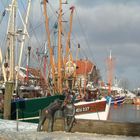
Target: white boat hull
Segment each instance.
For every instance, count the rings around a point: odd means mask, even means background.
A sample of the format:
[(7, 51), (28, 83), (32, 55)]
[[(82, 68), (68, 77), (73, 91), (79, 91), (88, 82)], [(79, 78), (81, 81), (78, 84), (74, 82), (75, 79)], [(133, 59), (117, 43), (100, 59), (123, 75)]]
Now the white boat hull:
[[(107, 120), (109, 114), (111, 99), (110, 100), (109, 104), (108, 102), (107, 104), (106, 99), (103, 98), (102, 100), (91, 101), (89, 102), (84, 101), (77, 103), (75, 103), (75, 105), (76, 107), (81, 105), (83, 108), (80, 110), (84, 109), (82, 110), (87, 110), (87, 112), (83, 112), (82, 114), (76, 114), (78, 113), (79, 113), (80, 109), (76, 110), (76, 113), (75, 117), (76, 119), (80, 119), (95, 120)], [(92, 106), (91, 105), (92, 103), (95, 108), (95, 104), (99, 105), (103, 103), (104, 101), (105, 103), (105, 109), (101, 111), (95, 111), (94, 109), (94, 112), (89, 112), (88, 109), (89, 109), (88, 105)], [(84, 106), (85, 104), (86, 106), (86, 107)]]

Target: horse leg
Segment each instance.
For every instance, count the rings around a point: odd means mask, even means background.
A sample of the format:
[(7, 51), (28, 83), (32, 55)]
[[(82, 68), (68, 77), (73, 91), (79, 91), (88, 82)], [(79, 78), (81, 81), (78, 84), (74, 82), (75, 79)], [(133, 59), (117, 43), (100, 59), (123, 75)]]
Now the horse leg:
[(41, 131), (42, 129), (41, 130), (43, 123), (44, 125), (45, 119), (46, 121), (46, 116), (44, 115), (42, 115), (39, 121), (39, 122), (38, 126), (37, 131)]
[(53, 130), (54, 118), (54, 114), (50, 114), (49, 118), (48, 127), (48, 132), (52, 132)]

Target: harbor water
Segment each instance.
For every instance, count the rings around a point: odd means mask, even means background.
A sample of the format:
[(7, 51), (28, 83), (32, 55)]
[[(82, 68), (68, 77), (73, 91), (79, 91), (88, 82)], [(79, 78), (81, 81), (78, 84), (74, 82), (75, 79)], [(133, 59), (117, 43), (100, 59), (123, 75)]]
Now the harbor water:
[(121, 104), (119, 105), (112, 105), (110, 111), (108, 119), (109, 120), (117, 122), (140, 122), (140, 105), (128, 104)]

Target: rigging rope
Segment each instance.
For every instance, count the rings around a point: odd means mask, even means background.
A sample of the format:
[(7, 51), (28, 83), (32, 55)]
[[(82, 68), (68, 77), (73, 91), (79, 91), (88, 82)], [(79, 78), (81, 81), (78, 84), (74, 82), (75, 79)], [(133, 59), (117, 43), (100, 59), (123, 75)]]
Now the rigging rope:
[[(35, 32), (35, 28), (34, 30), (32, 23), (31, 25), (31, 22), (29, 18), (29, 23), (32, 29), (33, 34), (34, 32), (35, 39), (36, 39), (38, 44), (40, 44), (37, 46), (41, 47), (39, 39), (38, 40), (37, 36)], [(23, 5), (24, 12), (26, 12), (26, 11), (23, 1), (21, 1), (22, 7)]]
[(2, 13), (2, 14), (0, 18), (0, 25), (2, 23), (3, 19), (6, 14), (6, 10), (5, 9)]
[[(69, 29), (69, 25), (67, 21), (64, 17), (62, 17), (62, 20), (64, 21), (66, 26), (68, 26), (68, 28), (67, 28), (63, 26), (63, 31), (62, 31), (63, 32), (62, 34), (64, 39), (63, 39), (63, 43), (64, 45), (63, 45), (63, 52), (65, 52), (66, 41), (67, 41), (67, 30), (66, 29)], [(56, 14), (57, 13), (56, 10), (54, 10), (53, 6), (50, 3), (49, 4), (50, 7), (53, 12), (56, 15), (56, 18), (58, 18), (58, 15)], [(63, 15), (67, 13), (71, 10), (67, 9), (65, 12), (63, 11)], [(54, 42), (56, 42), (55, 40)], [(55, 47), (56, 45), (54, 45)], [(57, 19), (56, 20), (57, 20)], [(57, 32), (56, 32), (57, 33)], [(55, 43), (54, 43), (55, 44)]]
[[(2, 41), (1, 41), (1, 45), (3, 47), (3, 58), (5, 58), (7, 53), (7, 50), (8, 50), (8, 44), (6, 42), (9, 39), (7, 38), (6, 30), (4, 35), (3, 34), (1, 36), (3, 35), (3, 39), (1, 39)], [(0, 25), (2, 22), (5, 16), (7, 15), (6, 7), (8, 7), (9, 6), (9, 0), (4, 0), (4, 2), (1, 0), (4, 9), (0, 18)], [(4, 63), (4, 59), (3, 59), (3, 63)], [(6, 46), (6, 47), (3, 47), (3, 46)], [(3, 25), (6, 26), (6, 25)], [(4, 23), (5, 24), (5, 23)], [(5, 28), (6, 29), (6, 28)]]
[(77, 9), (75, 9), (76, 14), (78, 19), (79, 24), (81, 28), (81, 31), (85, 39), (85, 41), (89, 50), (89, 51), (87, 52), (91, 54), (86, 56), (92, 56), (93, 58), (93, 55), (89, 44), (85, 33), (82, 25), (80, 19), (78, 15)]
[[(41, 44), (39, 40), (35, 31), (38, 27), (40, 27), (41, 24), (42, 26), (43, 22), (39, 24), (39, 25), (34, 28), (32, 24), (30, 19), (29, 18), (29, 22), (31, 29), (29, 33), (31, 34), (32, 32), (34, 35), (35, 39), (37, 43), (36, 45), (40, 48), (41, 48)], [(26, 11), (23, 1), (21, 1), (21, 2), (24, 12), (26, 12)], [(32, 47), (32, 53), (33, 51), (34, 47), (33, 49)], [(37, 60), (37, 56), (35, 55), (36, 56), (36, 60)], [(29, 42), (31, 39), (30, 37)], [(25, 64), (25, 59), (24, 62)], [(31, 38), (31, 35), (30, 36)], [(38, 65), (39, 67), (39, 64)]]
[(4, 9), (4, 11), (3, 11), (1, 16), (0, 19), (0, 24), (1, 24), (3, 19), (6, 14), (6, 9), (5, 9), (8, 3), (8, 0), (6, 2), (6, 4), (4, 4), (3, 0), (1, 0), (2, 5)]
[(8, 0), (6, 2), (6, 4), (3, 4), (5, 3), (1, 0), (2, 5), (4, 9), (1, 15), (0, 20), (0, 25), (2, 23), (3, 19), (6, 14), (6, 9), (5, 9), (8, 3)]
[[(3, 46), (6, 46), (6, 47), (4, 47), (5, 49), (3, 50), (3, 58), (5, 58), (7, 49), (8, 50), (8, 45), (5, 42), (6, 42), (7, 39), (7, 34), (6, 33), (1, 35), (4, 38), (0, 40), (3, 40), (1, 41), (1, 45), (0, 46), (1, 46), (1, 49)], [(1, 17), (0, 17), (0, 26), (2, 24), (2, 22), (5, 16), (6, 16), (6, 13), (8, 13), (6, 12), (6, 8), (8, 4), (8, 0), (6, 1), (5, 5), (4, 2), (1, 0), (4, 9), (1, 15)], [(2, 60), (2, 63), (4, 63), (4, 59)], [(5, 44), (4, 43), (5, 43)]]

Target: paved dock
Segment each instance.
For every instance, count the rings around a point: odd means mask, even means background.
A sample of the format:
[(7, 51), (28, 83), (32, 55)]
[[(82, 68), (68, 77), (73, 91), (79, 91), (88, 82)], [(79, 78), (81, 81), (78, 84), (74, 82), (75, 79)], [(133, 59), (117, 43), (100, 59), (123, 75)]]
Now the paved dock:
[[(84, 120), (76, 120), (76, 121), (73, 126), (71, 130), (71, 132), (89, 133), (104, 134), (109, 135), (107, 134), (112, 135), (118, 135), (135, 136), (140, 136), (140, 123), (128, 122), (130, 123), (126, 122), (118, 122), (106, 121)], [(58, 119), (55, 121), (54, 130), (57, 131), (64, 131), (64, 123), (63, 119)], [(47, 121), (46, 121), (44, 126), (44, 130), (47, 131)]]
[[(108, 135), (92, 133), (86, 133), (87, 128), (83, 126), (82, 128), (84, 132), (84, 133), (77, 132), (67, 133), (63, 131), (56, 131), (49, 133), (45, 132), (47, 131), (42, 132), (38, 132), (36, 131), (37, 127), (37, 124), (21, 122), (19, 122), (19, 129), (17, 132), (17, 123), (16, 121), (6, 120), (1, 120), (0, 118), (0, 140), (140, 140), (140, 137), (138, 136), (125, 136), (119, 135), (121, 136), (115, 135)], [(63, 126), (61, 125), (60, 124), (61, 121), (64, 122), (61, 120), (57, 120), (57, 122), (60, 122), (57, 125), (60, 125), (63, 130)], [(61, 128), (60, 127), (56, 128), (57, 127), (56, 124), (55, 125), (55, 129)], [(71, 131), (76, 131), (76, 127), (75, 130), (74, 129)], [(97, 127), (96, 125), (95, 128)]]

